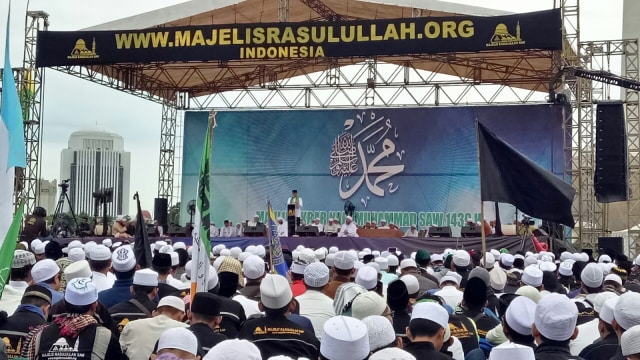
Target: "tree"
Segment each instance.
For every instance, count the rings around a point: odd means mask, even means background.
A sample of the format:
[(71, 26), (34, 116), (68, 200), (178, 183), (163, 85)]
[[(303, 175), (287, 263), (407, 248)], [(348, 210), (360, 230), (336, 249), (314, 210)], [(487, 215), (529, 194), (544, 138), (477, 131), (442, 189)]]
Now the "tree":
[(179, 225), (180, 223), (180, 202), (177, 202), (177, 203), (170, 207), (167, 221), (169, 225), (174, 224)]

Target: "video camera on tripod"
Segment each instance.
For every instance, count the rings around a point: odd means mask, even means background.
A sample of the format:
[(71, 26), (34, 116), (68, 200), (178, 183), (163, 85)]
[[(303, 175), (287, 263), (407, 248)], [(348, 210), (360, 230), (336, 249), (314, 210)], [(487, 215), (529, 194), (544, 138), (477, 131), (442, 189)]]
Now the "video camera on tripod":
[[(69, 198), (68, 193), (70, 179), (65, 179), (58, 185), (61, 189), (61, 191), (58, 202), (55, 209), (53, 217), (53, 222), (51, 230), (51, 234), (55, 237), (68, 237), (73, 235), (78, 226), (74, 210)], [(65, 218), (63, 211), (65, 199), (67, 203), (71, 214), (71, 219)], [(75, 227), (73, 227), (70, 220), (72, 220)]]

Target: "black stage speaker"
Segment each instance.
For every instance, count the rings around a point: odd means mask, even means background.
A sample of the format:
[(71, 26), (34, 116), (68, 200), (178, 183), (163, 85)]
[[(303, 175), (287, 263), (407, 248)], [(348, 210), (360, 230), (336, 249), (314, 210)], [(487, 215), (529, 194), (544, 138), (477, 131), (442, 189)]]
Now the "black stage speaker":
[(244, 228), (244, 235), (248, 237), (261, 237), (265, 236), (266, 232), (266, 226), (263, 224), (259, 224), (256, 226), (248, 226)]
[(598, 103), (597, 107), (596, 128), (596, 167), (594, 177), (594, 185), (596, 198), (599, 203), (607, 203), (628, 200), (627, 152), (627, 139), (625, 127), (624, 107), (621, 102), (611, 102), (609, 103)]
[(167, 225), (168, 209), (168, 199), (164, 198), (154, 198), (154, 220), (157, 220), (159, 224), (164, 228), (162, 229), (168, 229)]
[(598, 237), (598, 254), (611, 254), (612, 250), (616, 255), (620, 255), (624, 254), (623, 239), (622, 237)]
[[(480, 227), (478, 226), (463, 226), (461, 229), (461, 237), (465, 238), (466, 237), (480, 237), (482, 236), (481, 231), (482, 231)], [(484, 234), (487, 235), (487, 236), (492, 234)]]
[(302, 237), (310, 237), (317, 236), (319, 235), (318, 228), (319, 227), (315, 226), (306, 225), (304, 226), (299, 226), (296, 230), (295, 234)]
[(451, 227), (448, 226), (444, 227), (440, 227), (430, 226), (428, 232), (428, 236), (431, 237), (448, 237), (448, 238), (452, 237), (452, 234)]

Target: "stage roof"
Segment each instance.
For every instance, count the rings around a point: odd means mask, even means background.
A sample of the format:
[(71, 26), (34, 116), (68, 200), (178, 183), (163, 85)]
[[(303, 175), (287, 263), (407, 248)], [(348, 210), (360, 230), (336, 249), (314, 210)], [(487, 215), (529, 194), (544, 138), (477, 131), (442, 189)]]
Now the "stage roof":
[[(330, 58), (306, 59), (243, 60), (223, 62), (158, 63), (152, 64), (124, 64), (88, 66), (89, 69), (118, 81), (126, 88), (145, 91), (162, 98), (172, 97), (176, 91), (189, 93), (191, 97), (205, 96), (214, 93), (249, 87), (264, 83), (266, 79), (273, 81), (324, 70), (328, 67)], [(429, 71), (471, 79), (473, 83), (490, 83), (506, 85), (524, 89), (546, 91), (548, 80), (555, 71), (552, 67), (552, 50), (527, 50), (523, 51), (487, 51), (476, 53), (449, 53), (433, 55), (379, 56), (376, 61), (400, 65), (409, 64), (416, 69)], [(278, 22), (280, 0), (193, 0), (187, 2), (91, 27), (83, 30), (125, 30), (161, 27), (226, 24)], [(385, 19), (414, 17), (414, 8), (421, 8), (419, 16), (432, 17), (465, 15), (494, 16), (511, 14), (503, 11), (463, 5), (435, 0), (322, 0), (323, 4), (335, 12), (349, 19)], [(299, 0), (288, 0), (288, 22), (297, 22), (322, 19), (321, 15)], [(337, 66), (363, 63), (365, 57), (337, 58)]]

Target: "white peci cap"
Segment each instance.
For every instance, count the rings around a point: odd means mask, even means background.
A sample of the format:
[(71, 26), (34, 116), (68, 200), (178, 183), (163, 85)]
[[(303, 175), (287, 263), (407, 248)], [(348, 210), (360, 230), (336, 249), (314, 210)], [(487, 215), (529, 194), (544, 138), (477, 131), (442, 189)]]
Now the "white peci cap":
[(352, 317), (340, 316), (336, 316), (326, 321), (323, 327), (323, 334), (320, 349), (320, 354), (327, 359), (336, 360), (341, 360), (364, 359), (369, 355), (370, 349), (368, 333), (366, 325), (361, 321)]
[(417, 264), (414, 259), (408, 258), (409, 259), (405, 259), (400, 262), (400, 268), (401, 270), (412, 267), (417, 268)]
[(289, 304), (293, 297), (290, 286), (286, 278), (279, 275), (267, 274), (261, 282), (260, 287), (260, 296), (261, 302), (267, 309), (280, 309)]
[(101, 261), (110, 260), (111, 258), (111, 251), (106, 246), (101, 244), (102, 245), (97, 245), (91, 249), (90, 253), (89, 254), (89, 259), (92, 260), (97, 261)]
[(252, 343), (247, 340), (229, 339), (219, 343), (209, 350), (209, 351), (201, 360), (263, 360), (259, 349)]
[(31, 275), (33, 280), (35, 284), (51, 279), (60, 272), (60, 269), (56, 263), (51, 259), (44, 259), (37, 262), (33, 267), (31, 271)]
[(499, 346), (493, 348), (490, 354), (489, 360), (535, 360), (535, 355), (533, 350), (531, 347), (517, 344), (513, 343), (506, 343)]
[(364, 287), (365, 289), (370, 290), (375, 289), (377, 285), (378, 277), (378, 272), (373, 267), (369, 266), (363, 266), (358, 270), (356, 274), (355, 283), (360, 285)]
[(539, 269), (538, 265), (531, 265), (526, 267), (522, 275), (521, 280), (525, 285), (529, 285), (535, 287), (539, 287), (542, 285), (543, 275), (543, 271)]
[(158, 287), (158, 273), (150, 269), (143, 269), (137, 270), (134, 274), (133, 281), (133, 285), (147, 286)]
[(619, 326), (626, 330), (627, 330), (636, 325), (640, 325), (640, 311), (637, 310), (640, 308), (640, 294), (633, 292), (626, 292), (618, 298), (614, 311), (614, 317)]
[(166, 296), (161, 299), (160, 300), (157, 306), (157, 308), (159, 308), (165, 306), (171, 307), (182, 312), (185, 312), (185, 305), (183, 300), (178, 297), (174, 296)]
[(345, 251), (340, 251), (335, 253), (334, 262), (334, 267), (341, 270), (349, 270), (353, 269), (355, 261), (358, 259), (349, 252)]
[(418, 280), (415, 275), (409, 274), (407, 274), (400, 277), (400, 280), (403, 281), (407, 288), (409, 295), (417, 294), (419, 291), (419, 284)]
[(383, 316), (377, 315), (372, 315), (361, 320), (366, 326), (368, 330), (368, 334), (370, 350), (372, 352), (385, 347), (394, 342), (396, 339), (395, 331), (393, 326), (389, 320)]
[(70, 264), (65, 268), (64, 272), (66, 280), (69, 281), (75, 278), (92, 278), (92, 272), (89, 264), (87, 260), (81, 260)]
[(81, 248), (71, 248), (68, 253), (68, 257), (69, 261), (74, 262), (75, 262), (86, 259), (86, 255), (83, 249)]
[(391, 347), (389, 348), (385, 348), (378, 351), (371, 355), (368, 359), (371, 360), (416, 360), (416, 358), (410, 353), (406, 351), (396, 347)]
[(265, 273), (265, 264), (263, 259), (256, 255), (251, 255), (243, 262), (242, 266), (243, 272), (246, 278), (254, 280), (262, 277)]
[(603, 272), (600, 268), (596, 263), (590, 263), (586, 265), (581, 273), (581, 280), (584, 285), (593, 288), (597, 288), (601, 286), (603, 282), (604, 276)]
[(436, 303), (430, 302), (422, 302), (416, 304), (413, 309), (411, 317), (411, 322), (415, 319), (424, 319), (432, 321), (438, 324), (443, 328), (448, 328), (449, 315), (446, 309), (442, 306)]
[(601, 319), (608, 324), (612, 325), (611, 324), (614, 319), (614, 313), (616, 305), (618, 301), (618, 296), (615, 296), (615, 297), (605, 300), (600, 310), (599, 314), (599, 318)]
[(175, 328), (170, 328), (162, 333), (158, 341), (157, 350), (159, 351), (165, 349), (175, 349), (184, 351), (194, 356), (198, 354), (198, 340), (194, 333), (186, 328), (174, 327)]
[(73, 305), (82, 306), (92, 304), (98, 300), (98, 293), (95, 285), (90, 278), (86, 277), (81, 278), (75, 278), (68, 282), (67, 283), (64, 296), (65, 301)]
[(524, 296), (518, 296), (510, 303), (506, 311), (505, 318), (506, 322), (511, 329), (522, 335), (531, 335), (532, 331), (531, 327), (534, 322), (536, 306), (536, 303)]
[(467, 251), (463, 250), (456, 250), (453, 256), (453, 263), (457, 266), (464, 267), (469, 266), (471, 260), (470, 255)]
[(329, 281), (330, 275), (329, 269), (324, 263), (320, 262), (316, 262), (308, 265), (304, 270), (304, 281), (307, 286), (318, 288), (324, 287)]
[(112, 255), (112, 267), (114, 271), (119, 272), (126, 272), (130, 271), (136, 267), (136, 260), (134, 252), (131, 246), (127, 245), (116, 249)]
[(621, 339), (621, 348), (623, 356), (628, 356), (640, 354), (640, 325), (636, 325), (628, 330), (622, 334)]
[(571, 338), (574, 333), (576, 327), (578, 316), (578, 310), (577, 305), (566, 296), (555, 293), (551, 293), (541, 298), (537, 305), (535, 313), (535, 318), (534, 322), (539, 332), (548, 339), (558, 341), (565, 341)]

